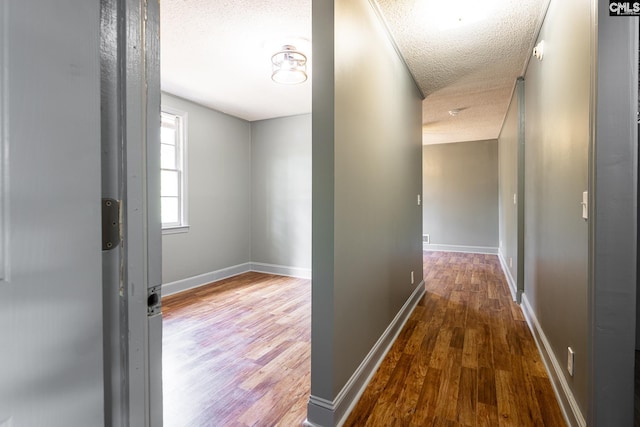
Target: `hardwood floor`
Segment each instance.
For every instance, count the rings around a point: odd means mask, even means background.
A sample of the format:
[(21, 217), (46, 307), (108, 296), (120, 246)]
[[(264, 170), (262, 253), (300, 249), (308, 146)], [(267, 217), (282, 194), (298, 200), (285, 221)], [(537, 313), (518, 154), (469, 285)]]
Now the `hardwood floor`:
[(300, 426), (304, 420), (310, 389), (310, 281), (256, 273), (248, 273), (210, 285), (163, 298), (163, 367), (164, 427), (193, 426)]
[(512, 301), (497, 256), (438, 252), (424, 252), (426, 294), (413, 313), (348, 419), (345, 426), (549, 426), (566, 426), (536, 346), (519, 307)]
[[(437, 252), (424, 252), (427, 292), (416, 308), (347, 421), (345, 426), (561, 426), (565, 425), (541, 359), (519, 307), (512, 301), (496, 256)], [(306, 417), (306, 407), (310, 390), (310, 281), (255, 273), (249, 273), (163, 299), (164, 331), (163, 346), (164, 426), (300, 426)]]

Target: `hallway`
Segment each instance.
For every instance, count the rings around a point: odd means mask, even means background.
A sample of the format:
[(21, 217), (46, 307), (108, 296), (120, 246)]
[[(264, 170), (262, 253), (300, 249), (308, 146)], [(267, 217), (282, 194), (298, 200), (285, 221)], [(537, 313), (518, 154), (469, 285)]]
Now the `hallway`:
[(521, 310), (512, 300), (497, 256), (446, 252), (424, 252), (426, 292), (349, 417), (345, 426), (520, 426), (564, 426), (565, 423), (539, 353)]

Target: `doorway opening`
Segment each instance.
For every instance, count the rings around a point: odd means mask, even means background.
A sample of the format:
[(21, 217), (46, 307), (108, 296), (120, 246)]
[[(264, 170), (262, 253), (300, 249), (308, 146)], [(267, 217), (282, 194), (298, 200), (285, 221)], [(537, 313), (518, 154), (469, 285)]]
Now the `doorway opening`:
[[(253, 9), (214, 0), (194, 7), (178, 0), (161, 2), (162, 109), (183, 112), (183, 175), (163, 168), (163, 198), (168, 206), (184, 198), (183, 223), (163, 229), (163, 402), (165, 423), (196, 423), (211, 419), (254, 423), (267, 419), (304, 421), (310, 386), (311, 162), (311, 3), (272, 1), (270, 7)], [(285, 86), (274, 81), (272, 58), (285, 46), (292, 46), (306, 56), (307, 81)], [(171, 144), (163, 144), (163, 149), (171, 154)], [(292, 401), (284, 408), (285, 397)]]

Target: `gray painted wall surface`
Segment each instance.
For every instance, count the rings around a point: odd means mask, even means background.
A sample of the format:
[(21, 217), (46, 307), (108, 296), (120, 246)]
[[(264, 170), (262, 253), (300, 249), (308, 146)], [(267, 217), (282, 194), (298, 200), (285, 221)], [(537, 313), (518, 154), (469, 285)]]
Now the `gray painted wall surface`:
[[(314, 76), (313, 99), (313, 244), (312, 394), (331, 402), (352, 375), (418, 284), (422, 275), (421, 228), (421, 210), (415, 199), (421, 191), (421, 99), (412, 79), (387, 38), (387, 34), (367, 0), (339, 0), (334, 2), (313, 2)], [(416, 274), (415, 286), (409, 283), (412, 269)]]
[(164, 235), (162, 240), (163, 282), (167, 283), (251, 261), (251, 126), (249, 122), (223, 114), (182, 99), (163, 93), (161, 104), (188, 112), (188, 175), (189, 231), (184, 233)]
[(496, 140), (430, 145), (424, 145), (423, 150), (423, 190), (424, 194), (423, 213), (423, 234), (430, 234), (430, 244), (491, 247), (498, 248), (498, 144)]
[(251, 168), (252, 172), (252, 244), (251, 261), (256, 262), (311, 269), (311, 114), (289, 117), (251, 122), (252, 144)]
[(608, 16), (608, 2), (600, 1), (597, 8), (597, 95), (594, 109), (596, 113), (591, 182), (595, 197), (592, 201), (592, 253), (590, 305), (593, 309), (590, 318), (590, 346), (593, 350), (590, 369), (590, 385), (588, 425), (601, 426), (617, 426), (632, 425), (634, 417), (634, 354), (636, 297), (637, 205), (637, 148), (638, 140), (636, 119), (638, 87), (638, 18)]
[[(517, 170), (518, 118), (519, 114), (518, 109), (517, 91), (514, 91), (498, 141), (499, 171), (499, 250), (513, 278), (517, 279), (518, 267), (518, 255), (517, 250), (518, 242), (517, 205), (514, 201), (514, 194), (517, 194)], [(513, 260), (509, 268), (509, 259)]]
[(589, 3), (581, 0), (551, 1), (538, 41), (545, 40), (545, 53), (543, 61), (531, 60), (525, 78), (526, 150), (525, 195), (525, 294), (561, 366), (566, 364), (567, 347), (571, 346), (575, 352), (575, 373), (572, 378), (564, 371), (565, 377), (583, 413), (587, 410), (587, 286), (588, 258), (588, 226), (581, 216), (582, 193), (588, 186), (588, 151), (590, 136), (590, 16)]

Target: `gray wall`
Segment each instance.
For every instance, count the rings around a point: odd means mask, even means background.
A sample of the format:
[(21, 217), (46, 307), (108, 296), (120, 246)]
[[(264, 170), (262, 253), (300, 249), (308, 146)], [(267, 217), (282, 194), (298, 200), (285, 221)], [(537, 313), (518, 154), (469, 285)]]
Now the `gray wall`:
[(251, 261), (251, 126), (249, 122), (211, 110), (188, 101), (163, 93), (161, 104), (188, 112), (188, 177), (189, 229), (187, 233), (163, 235), (163, 282), (167, 283)]
[(517, 91), (514, 91), (498, 141), (499, 169), (499, 252), (506, 264), (512, 279), (516, 280), (518, 271), (518, 255), (517, 251), (518, 243), (517, 203), (514, 203), (514, 197), (518, 192), (517, 186), (518, 182), (517, 158), (519, 117)]
[(571, 346), (575, 352), (575, 373), (572, 378), (563, 368), (562, 372), (582, 412), (587, 410), (587, 322), (588, 224), (581, 216), (582, 192), (588, 189), (588, 154), (590, 135), (590, 12), (588, 3), (580, 0), (553, 1), (551, 3), (538, 40), (545, 40), (545, 55), (542, 62), (532, 58), (525, 76), (526, 149), (525, 192), (525, 260), (524, 293), (549, 342), (555, 357), (562, 367), (566, 367), (567, 347)]
[(597, 37), (597, 95), (593, 97), (594, 139), (592, 162), (591, 190), (595, 195), (591, 201), (591, 285), (590, 348), (594, 350), (590, 361), (590, 385), (588, 424), (597, 426), (632, 425), (634, 410), (634, 342), (636, 277), (637, 225), (637, 154), (638, 36), (638, 18), (608, 16), (608, 2), (598, 2)]
[[(381, 336), (419, 283), (422, 275), (421, 226), (421, 211), (416, 199), (421, 190), (421, 97), (404, 65), (393, 48), (381, 23), (367, 0), (339, 0), (326, 2), (313, 2), (314, 75), (313, 98), (313, 288), (311, 389), (313, 396), (332, 402)], [(414, 285), (410, 284), (410, 271), (415, 271), (417, 279)]]
[(251, 229), (252, 247), (251, 257), (253, 262), (264, 263), (310, 269), (311, 265), (311, 114), (289, 117), (251, 122), (252, 140), (252, 225)]
[(448, 245), (498, 248), (498, 144), (496, 140), (444, 144), (428, 145), (423, 146), (423, 190), (424, 194), (423, 213), (423, 234), (430, 234), (430, 243), (434, 245)]
[(161, 104), (188, 112), (188, 204), (190, 230), (185, 233), (163, 235), (163, 282), (168, 283), (251, 262), (306, 269), (311, 269), (311, 115), (304, 115), (249, 122), (221, 113), (163, 92)]

